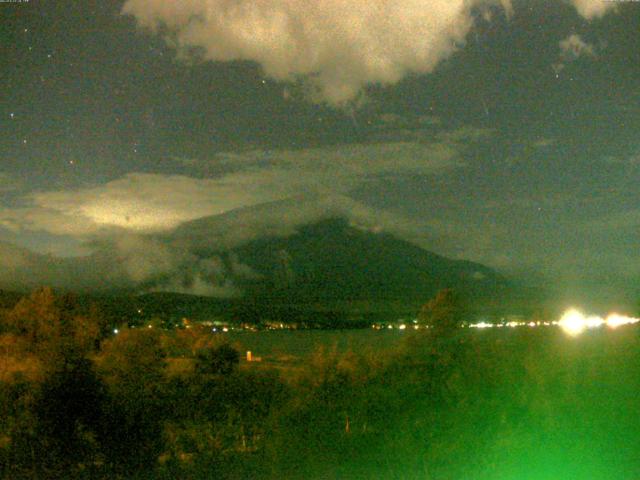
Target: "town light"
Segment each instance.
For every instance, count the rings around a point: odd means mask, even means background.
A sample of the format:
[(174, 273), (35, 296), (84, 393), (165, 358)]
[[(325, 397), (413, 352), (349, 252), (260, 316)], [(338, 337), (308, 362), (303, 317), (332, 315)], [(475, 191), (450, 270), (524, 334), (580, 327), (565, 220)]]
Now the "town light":
[(568, 334), (572, 336), (576, 336), (582, 333), (587, 327), (585, 316), (579, 311), (575, 309), (571, 309), (565, 312), (559, 321), (559, 326)]

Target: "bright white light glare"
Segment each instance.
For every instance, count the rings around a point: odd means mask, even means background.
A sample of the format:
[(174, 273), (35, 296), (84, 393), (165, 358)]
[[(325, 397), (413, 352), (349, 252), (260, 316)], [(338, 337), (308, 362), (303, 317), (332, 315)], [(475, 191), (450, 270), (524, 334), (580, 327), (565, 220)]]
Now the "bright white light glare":
[(608, 315), (606, 319), (598, 316), (591, 316), (587, 317), (579, 311), (575, 309), (571, 309), (564, 313), (560, 320), (552, 323), (560, 326), (564, 331), (570, 335), (575, 336), (581, 333), (588, 328), (597, 328), (606, 325), (610, 328), (614, 329), (620, 326), (638, 323), (640, 319), (631, 317), (624, 316), (614, 313)]
[(575, 336), (580, 334), (587, 328), (585, 316), (582, 313), (575, 309), (571, 309), (564, 313), (559, 322), (560, 327), (568, 334), (572, 336)]
[(480, 322), (478, 323), (469, 325), (470, 328), (481, 328), (479, 329), (486, 328), (490, 328), (494, 326), (493, 324), (485, 322)]
[(640, 319), (631, 317), (624, 316), (614, 313), (612, 313), (607, 317), (606, 322), (607, 326), (613, 329), (623, 325), (634, 324), (640, 322)]
[(605, 322), (603, 318), (595, 316), (590, 316), (585, 319), (585, 324), (587, 328), (596, 328), (602, 326)]

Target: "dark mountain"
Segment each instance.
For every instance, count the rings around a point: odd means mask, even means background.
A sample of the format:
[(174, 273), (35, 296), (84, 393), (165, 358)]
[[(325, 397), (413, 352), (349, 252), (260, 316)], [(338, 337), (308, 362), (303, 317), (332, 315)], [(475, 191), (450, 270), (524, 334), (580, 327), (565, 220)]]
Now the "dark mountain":
[[(445, 258), (387, 233), (377, 233), (350, 225), (348, 221), (341, 218), (331, 218), (292, 228), (289, 232), (275, 231), (238, 242), (231, 248), (214, 240), (219, 229), (202, 221), (196, 225), (202, 241), (189, 245), (188, 236), (163, 239), (163, 245), (180, 253), (185, 260), (161, 276), (127, 288), (88, 292), (82, 297), (89, 303), (96, 302), (114, 323), (144, 321), (156, 317), (175, 320), (184, 317), (196, 319), (218, 318), (231, 321), (292, 321), (310, 324), (336, 325), (344, 321), (369, 321), (376, 316), (387, 319), (393, 316), (415, 315), (421, 306), (443, 288), (453, 288), (476, 310), (489, 311), (507, 305), (506, 299), (517, 298), (518, 289), (491, 268), (472, 262)], [(224, 286), (225, 291), (241, 293), (225, 296), (197, 296), (193, 287), (194, 278), (203, 285)], [(15, 301), (15, 296), (7, 296), (7, 305)], [(136, 296), (136, 292), (154, 292)]]
[[(386, 233), (377, 233), (354, 227), (341, 218), (333, 218), (298, 227), (289, 235), (278, 234), (251, 240), (229, 249), (216, 248), (215, 242), (198, 244), (189, 251), (196, 258), (219, 258), (229, 272), (235, 272), (232, 281), (243, 293), (241, 297), (225, 298), (203, 297), (172, 292), (163, 286), (162, 291), (108, 301), (104, 298), (100, 301), (114, 316), (131, 320), (155, 317), (177, 319), (184, 317), (199, 319), (219, 318), (230, 321), (290, 321), (309, 325), (344, 326), (345, 321), (367, 323), (375, 319), (385, 319), (416, 314), (420, 306), (443, 288), (452, 288), (459, 292), (472, 308), (485, 311), (502, 302), (516, 290), (503, 276), (488, 267), (472, 262), (448, 259)], [(201, 224), (198, 229), (206, 237), (206, 229)], [(149, 290), (160, 290), (150, 284)]]
[(249, 288), (253, 295), (270, 296), (296, 302), (324, 304), (371, 302), (377, 304), (404, 302), (424, 302), (442, 288), (452, 288), (477, 301), (503, 293), (509, 286), (505, 278), (490, 268), (473, 262), (448, 259), (386, 233), (374, 233), (353, 227), (344, 219), (329, 219), (299, 228), (297, 233), (284, 238), (274, 237), (255, 240), (233, 250), (237, 258), (260, 274), (264, 280)]

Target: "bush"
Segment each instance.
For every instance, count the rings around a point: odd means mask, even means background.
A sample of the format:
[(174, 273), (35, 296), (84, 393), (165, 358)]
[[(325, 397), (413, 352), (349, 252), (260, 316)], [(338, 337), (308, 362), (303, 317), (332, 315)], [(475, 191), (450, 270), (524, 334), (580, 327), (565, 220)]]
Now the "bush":
[(195, 371), (200, 374), (229, 375), (235, 370), (239, 363), (240, 356), (240, 352), (227, 343), (222, 343), (221, 345), (214, 347), (203, 348), (197, 351), (196, 356)]

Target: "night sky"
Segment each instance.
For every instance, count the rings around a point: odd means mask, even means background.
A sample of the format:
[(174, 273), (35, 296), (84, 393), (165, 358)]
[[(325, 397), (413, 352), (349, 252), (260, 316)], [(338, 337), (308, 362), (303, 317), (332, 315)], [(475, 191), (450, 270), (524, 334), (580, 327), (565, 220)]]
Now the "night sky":
[[(241, 216), (243, 229), (232, 241), (240, 242), (268, 231), (282, 231), (330, 215), (342, 215), (364, 228), (387, 231), (446, 256), (477, 261), (511, 274), (577, 284), (589, 279), (615, 285), (639, 280), (638, 233), (640, 217), (640, 3), (581, 0), (516, 1), (408, 0), (131, 0), (35, 1), (0, 4), (0, 282), (49, 280), (62, 271), (79, 271), (91, 255), (116, 256), (131, 279), (142, 281), (150, 268), (170, 268), (189, 237), (190, 221), (204, 219), (212, 230)], [(180, 243), (160, 242), (180, 230)]]

